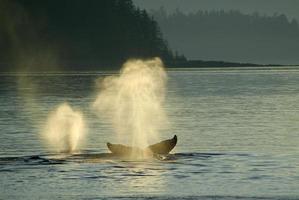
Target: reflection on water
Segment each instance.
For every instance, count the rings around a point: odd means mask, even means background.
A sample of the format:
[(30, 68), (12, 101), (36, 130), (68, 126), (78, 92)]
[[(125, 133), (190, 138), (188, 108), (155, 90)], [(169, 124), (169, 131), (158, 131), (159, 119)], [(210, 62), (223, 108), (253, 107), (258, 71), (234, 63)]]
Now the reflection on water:
[[(264, 199), (296, 199), (299, 195), (298, 191), (299, 185), (299, 139), (298, 135), (299, 125), (299, 71), (294, 69), (286, 70), (217, 70), (170, 71), (166, 103), (166, 110), (170, 119), (171, 131), (160, 133), (162, 139), (171, 138), (174, 134), (178, 135), (178, 143), (173, 155), (163, 161), (155, 159), (137, 162), (111, 157), (106, 148), (106, 142), (113, 142), (117, 140), (109, 123), (99, 120), (89, 107), (96, 98), (95, 80), (105, 73), (31, 74), (29, 84), (23, 85), (18, 82), (20, 74), (1, 74), (0, 84), (0, 199), (91, 199), (103, 197), (112, 199), (136, 197), (143, 198), (159, 197), (161, 199), (198, 199)], [(74, 109), (80, 108), (86, 118), (89, 134), (83, 151), (78, 155), (58, 154), (51, 155), (43, 146), (39, 137), (39, 131), (46, 121), (48, 112), (62, 102), (69, 102)]]

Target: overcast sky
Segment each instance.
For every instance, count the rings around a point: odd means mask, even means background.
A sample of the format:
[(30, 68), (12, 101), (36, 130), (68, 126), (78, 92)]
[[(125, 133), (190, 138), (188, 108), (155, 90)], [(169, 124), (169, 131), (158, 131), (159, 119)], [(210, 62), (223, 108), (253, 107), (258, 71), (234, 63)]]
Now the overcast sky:
[(204, 10), (222, 9), (226, 10), (235, 9), (239, 10), (245, 13), (251, 13), (256, 11), (270, 15), (274, 14), (275, 12), (280, 13), (286, 14), (290, 19), (295, 18), (299, 21), (299, 0), (133, 0), (136, 5), (141, 8), (149, 9), (157, 9), (162, 6), (166, 8), (166, 10), (171, 11), (175, 10), (177, 8), (185, 12), (193, 12), (199, 10), (199, 9)]

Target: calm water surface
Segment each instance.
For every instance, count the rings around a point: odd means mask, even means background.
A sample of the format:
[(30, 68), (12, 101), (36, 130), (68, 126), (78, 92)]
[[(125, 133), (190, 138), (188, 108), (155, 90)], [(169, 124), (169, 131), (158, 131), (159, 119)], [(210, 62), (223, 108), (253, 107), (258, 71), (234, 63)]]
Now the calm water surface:
[[(299, 70), (294, 69), (278, 70), (262, 70), (214, 69), (212, 70), (185, 70), (169, 71), (168, 89), (165, 105), (171, 125), (168, 130), (161, 133), (161, 139), (166, 139), (178, 134), (179, 142), (172, 155), (165, 160), (128, 161), (104, 156), (107, 151), (105, 143), (115, 141), (116, 137), (110, 124), (97, 116), (90, 107), (96, 95), (95, 80), (108, 74), (103, 72), (91, 73), (58, 73), (46, 74), (36, 73), (28, 75), (16, 74), (0, 74), (0, 199), (94, 199), (98, 198), (115, 199), (129, 199), (133, 198), (146, 199), (156, 198), (163, 199), (299, 199)], [(84, 147), (80, 155), (53, 154), (48, 151), (41, 140), (39, 133), (50, 111), (62, 102), (68, 102), (76, 109), (80, 109), (84, 114), (89, 130)]]

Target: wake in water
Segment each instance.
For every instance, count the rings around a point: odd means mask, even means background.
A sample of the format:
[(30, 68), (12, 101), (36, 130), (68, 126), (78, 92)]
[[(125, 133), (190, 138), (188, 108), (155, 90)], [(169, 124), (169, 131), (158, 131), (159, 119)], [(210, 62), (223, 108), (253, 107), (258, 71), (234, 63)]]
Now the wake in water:
[(163, 106), (165, 95), (165, 89), (167, 76), (162, 62), (158, 57), (153, 59), (144, 61), (142, 60), (130, 60), (125, 63), (122, 68), (119, 75), (109, 76), (103, 79), (99, 82), (100, 88), (99, 94), (96, 99), (93, 106), (98, 112), (101, 117), (108, 117), (112, 124), (121, 142), (130, 141), (132, 147), (144, 148), (148, 146), (151, 141), (159, 141), (159, 132), (167, 123), (167, 118)]
[(79, 150), (79, 148), (82, 144), (86, 131), (86, 129), (82, 113), (78, 111), (74, 111), (67, 103), (63, 103), (54, 112), (50, 113), (45, 127), (42, 135), (45, 140), (50, 148), (58, 152), (62, 152), (73, 153)]

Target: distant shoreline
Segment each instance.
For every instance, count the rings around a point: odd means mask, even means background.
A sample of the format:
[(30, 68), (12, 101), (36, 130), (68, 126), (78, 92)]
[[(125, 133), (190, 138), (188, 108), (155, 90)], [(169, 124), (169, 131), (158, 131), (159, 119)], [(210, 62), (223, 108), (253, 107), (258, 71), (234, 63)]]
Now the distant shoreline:
[(274, 67), (284, 66), (288, 66), (290, 65), (271, 64), (262, 64), (248, 63), (236, 62), (218, 61), (213, 61), (195, 60), (187, 60), (185, 61), (180, 61), (170, 62), (166, 62), (166, 64), (165, 65), (173, 67), (181, 67), (183, 66), (189, 68), (212, 68), (235, 67), (265, 67), (269, 66)]
[[(190, 60), (186, 61), (180, 61), (168, 62), (166, 61), (164, 65), (167, 70), (188, 70), (207, 69), (205, 70), (214, 69), (244, 69), (251, 70), (249, 69), (259, 70), (282, 69), (284, 70), (287, 69), (296, 69), (297, 66), (299, 70), (299, 65), (289, 64), (284, 65), (276, 64), (265, 64), (243, 63), (236, 62), (214, 61)], [(52, 73), (64, 71), (65, 72), (78, 72), (107, 71), (107, 72), (111, 71), (117, 71), (121, 68), (121, 64), (113, 65), (114, 64), (109, 65), (105, 65), (97, 63), (98, 62), (92, 63), (64, 63), (59, 65), (51, 66), (46, 66), (43, 64), (35, 64), (32, 69), (30, 67), (25, 70), (24, 69), (18, 70), (18, 68), (15, 64), (9, 63), (0, 63), (0, 73), (12, 73), (35, 72), (48, 73), (46, 72)], [(36, 66), (42, 66), (39, 70)]]

